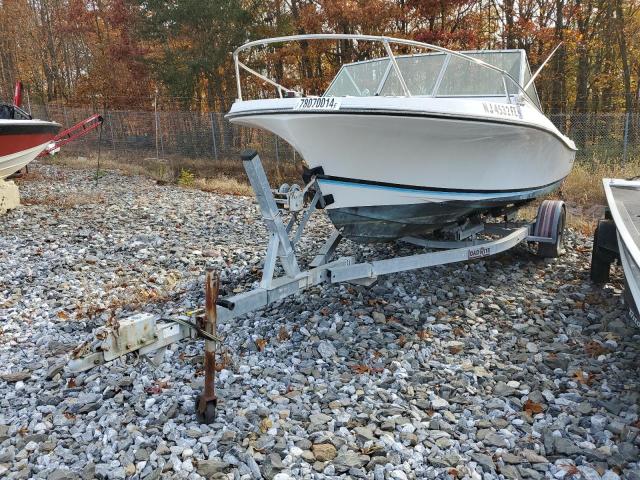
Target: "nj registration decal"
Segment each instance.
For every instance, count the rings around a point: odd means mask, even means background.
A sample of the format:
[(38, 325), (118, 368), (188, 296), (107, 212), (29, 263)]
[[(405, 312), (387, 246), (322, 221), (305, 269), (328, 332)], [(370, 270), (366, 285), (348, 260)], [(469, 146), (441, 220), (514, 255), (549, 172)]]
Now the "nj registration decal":
[(332, 97), (314, 97), (310, 98), (301, 98), (294, 107), (294, 110), (339, 110), (341, 103), (341, 99)]
[(497, 103), (483, 102), (483, 106), (485, 113), (492, 115), (502, 116), (503, 117), (522, 118), (522, 111), (520, 105), (513, 105)]

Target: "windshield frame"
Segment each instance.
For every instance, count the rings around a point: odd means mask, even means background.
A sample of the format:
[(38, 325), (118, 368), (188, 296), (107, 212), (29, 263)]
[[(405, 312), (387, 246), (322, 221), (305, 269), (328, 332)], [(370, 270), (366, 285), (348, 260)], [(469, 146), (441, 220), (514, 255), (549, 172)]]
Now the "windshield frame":
[[(405, 97), (416, 96), (411, 94), (406, 84), (390, 45), (395, 44), (414, 47), (444, 53), (450, 58), (455, 57), (460, 58), (484, 68), (494, 70), (503, 76), (504, 94), (498, 97), (504, 97), (509, 104), (516, 102), (521, 99), (526, 101), (541, 111), (540, 106), (532, 99), (524, 89), (521, 83), (505, 70), (468, 55), (435, 45), (417, 41), (383, 36), (344, 34), (306, 34), (291, 36), (275, 37), (262, 40), (251, 41), (237, 48), (233, 53), (235, 67), (237, 91), (238, 95), (237, 100), (243, 101), (240, 70), (244, 70), (276, 88), (278, 95), (282, 98), (284, 92), (289, 96), (301, 97), (305, 96), (300, 92), (288, 88), (252, 69), (239, 60), (240, 53), (248, 49), (258, 46), (264, 46), (277, 43), (312, 40), (345, 40), (381, 42), (387, 54), (387, 57), (379, 57), (389, 59), (401, 85)], [(510, 94), (507, 85), (508, 81), (517, 87), (518, 93)]]

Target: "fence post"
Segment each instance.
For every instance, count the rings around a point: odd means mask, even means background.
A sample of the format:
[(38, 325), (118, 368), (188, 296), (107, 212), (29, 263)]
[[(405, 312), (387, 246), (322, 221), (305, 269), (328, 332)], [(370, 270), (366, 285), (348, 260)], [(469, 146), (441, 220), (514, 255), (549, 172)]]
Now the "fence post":
[(159, 159), (159, 137), (158, 133), (159, 129), (159, 124), (157, 106), (158, 94), (158, 90), (156, 87), (155, 91), (154, 102), (154, 112), (155, 134), (155, 143), (156, 155), (156, 159)]
[(622, 161), (625, 165), (627, 160), (628, 146), (628, 140), (630, 123), (631, 117), (631, 113), (627, 111), (625, 119), (623, 147), (623, 157)]
[(280, 160), (279, 155), (279, 151), (278, 136), (274, 134), (275, 142), (275, 150), (276, 162), (279, 167)]
[(210, 117), (212, 134), (213, 148), (214, 157), (217, 161), (218, 159), (218, 154), (216, 137), (214, 113), (210, 111)]
[(165, 158), (165, 153), (163, 137), (160, 120), (160, 114), (161, 113), (157, 112), (158, 124), (158, 131), (160, 143), (161, 154), (163, 159)]
[(107, 120), (109, 124), (111, 137), (112, 149), (115, 155), (115, 141), (113, 124), (112, 117), (110, 111), (107, 111), (106, 114), (108, 120)]
[(63, 127), (64, 128), (68, 128), (72, 125), (69, 125), (67, 114), (67, 111), (65, 106), (63, 106), (63, 116), (65, 124)]

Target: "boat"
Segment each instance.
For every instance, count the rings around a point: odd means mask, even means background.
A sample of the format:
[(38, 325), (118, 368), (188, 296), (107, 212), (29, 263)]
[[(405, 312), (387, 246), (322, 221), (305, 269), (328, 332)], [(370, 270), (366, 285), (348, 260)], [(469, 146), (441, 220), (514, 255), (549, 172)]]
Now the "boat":
[[(475, 219), (500, 216), (557, 189), (573, 167), (576, 151), (574, 142), (562, 134), (542, 112), (533, 81), (540, 70), (532, 75), (524, 50), (455, 51), (422, 42), (378, 36), (331, 34), (313, 34), (273, 38), (246, 43), (234, 52), (238, 97), (225, 117), (233, 123), (272, 132), (291, 144), (302, 157), (322, 193), (329, 218), (344, 237), (359, 242), (390, 241), (409, 236), (425, 236), (449, 232)], [(310, 96), (286, 87), (242, 62), (238, 55), (251, 48), (286, 42), (314, 40), (375, 42), (382, 56), (343, 65), (322, 95)], [(244, 99), (242, 94), (241, 69), (258, 78), (277, 92), (275, 98)], [(391, 47), (412, 48), (420, 53), (395, 55)]]
[(61, 128), (60, 124), (42, 120), (32, 119), (30, 115), (15, 105), (0, 104), (0, 180), (7, 178), (24, 167), (37, 157), (50, 143)]
[(603, 184), (608, 206), (607, 217), (599, 222), (594, 237), (591, 270), (591, 278), (598, 283), (603, 283), (609, 280), (610, 266), (617, 259), (624, 270), (625, 292), (624, 296), (631, 320), (640, 328), (640, 177), (630, 180), (604, 178)]

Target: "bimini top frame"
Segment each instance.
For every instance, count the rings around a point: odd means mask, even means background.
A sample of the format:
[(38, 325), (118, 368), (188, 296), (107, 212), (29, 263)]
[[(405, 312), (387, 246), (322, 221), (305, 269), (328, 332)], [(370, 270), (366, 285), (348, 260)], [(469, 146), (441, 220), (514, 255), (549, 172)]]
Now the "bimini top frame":
[[(512, 103), (512, 96), (509, 92), (508, 83), (513, 84), (522, 95), (533, 105), (539, 109), (538, 104), (531, 98), (522, 85), (505, 70), (468, 55), (435, 45), (412, 40), (382, 36), (347, 34), (306, 34), (299, 35), (276, 37), (249, 42), (239, 47), (233, 52), (237, 89), (237, 97), (238, 101), (243, 101), (240, 72), (241, 68), (276, 88), (280, 97), (282, 97), (283, 92), (289, 92), (301, 97), (301, 93), (288, 88), (252, 69), (238, 59), (240, 53), (257, 46), (263, 46), (276, 43), (310, 40), (345, 40), (378, 42), (382, 44), (390, 61), (390, 65), (394, 70), (405, 96), (411, 97), (411, 94), (391, 48), (391, 44), (410, 46), (422, 49), (435, 51), (443, 53), (447, 56), (439, 76), (441, 76), (447, 67), (451, 57), (456, 57), (481, 67), (489, 69), (499, 73), (502, 77), (504, 92), (508, 103)], [(437, 89), (430, 96), (437, 96)]]

